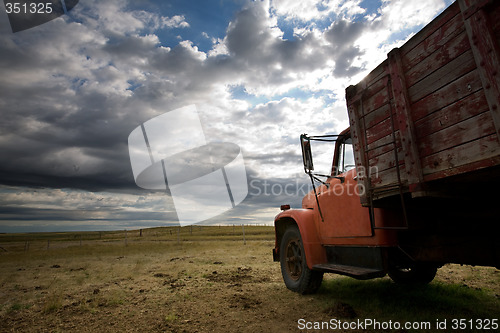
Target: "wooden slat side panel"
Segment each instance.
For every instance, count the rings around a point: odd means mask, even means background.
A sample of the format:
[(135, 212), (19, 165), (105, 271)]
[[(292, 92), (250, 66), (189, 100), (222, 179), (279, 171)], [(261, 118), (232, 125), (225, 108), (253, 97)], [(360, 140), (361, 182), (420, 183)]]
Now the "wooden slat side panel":
[[(499, 6), (499, 1), (492, 2), (490, 6), (483, 7), (476, 11), (468, 18), (466, 14), (469, 10), (470, 5), (469, 1), (463, 0), (458, 0), (460, 7), (465, 19), (464, 24), (471, 43), (471, 47), (482, 83), (484, 91), (491, 113), (495, 127), (498, 140), (500, 141), (500, 45), (495, 37), (489, 15), (486, 10), (491, 11), (491, 6)], [(498, 18), (491, 18), (491, 19), (498, 20)]]
[[(360, 201), (362, 205), (367, 205), (370, 200), (368, 196), (370, 186), (370, 182), (366, 173), (369, 169), (367, 162), (365, 149), (366, 145), (365, 140), (365, 129), (359, 115), (361, 111), (361, 100), (355, 96), (351, 96), (352, 100), (348, 98), (349, 92), (346, 92), (346, 97), (350, 127), (351, 137), (353, 141), (353, 146), (356, 166), (358, 173), (358, 183), (366, 190), (360, 194)], [(364, 173), (361, 171), (363, 170), (367, 171)], [(357, 102), (353, 102), (354, 99)]]
[(444, 170), (432, 173), (428, 175), (424, 176), (425, 181), (428, 182), (439, 179), (456, 175), (464, 174), (472, 172), (491, 167), (495, 167), (500, 165), (500, 156), (497, 155), (492, 157), (487, 158), (477, 161), (454, 167), (454, 168)]
[[(394, 146), (392, 143), (392, 135), (385, 137), (373, 143), (367, 153), (367, 156), (370, 160), (389, 151), (393, 152), (394, 148)], [(395, 132), (396, 140), (396, 149), (398, 149), (398, 151), (401, 151), (401, 146), (400, 133), (398, 130)], [(394, 157), (394, 152), (393, 155)]]
[(366, 125), (367, 128), (372, 128), (372, 127), (388, 118), (389, 118), (391, 110), (389, 103), (387, 103), (370, 113), (365, 116), (364, 121)]
[(356, 85), (358, 92), (362, 91), (368, 87), (374, 86), (376, 82), (383, 78), (387, 73), (386, 66), (387, 68), (387, 60), (385, 60), (380, 64), (373, 70), (361, 81)]
[(374, 142), (379, 140), (385, 137), (388, 137), (387, 142), (391, 142), (392, 140), (392, 133), (391, 122), (390, 118), (386, 118), (386, 119), (372, 127), (366, 129), (366, 140), (367, 144), (371, 146)]
[[(405, 69), (406, 73), (406, 78), (408, 86), (412, 86), (416, 83), (443, 66), (447, 64), (468, 50), (470, 50), (470, 45), (468, 37), (464, 29), (462, 29), (461, 33), (453, 38), (427, 57), (422, 59), (415, 65)], [(405, 62), (410, 62), (407, 57), (403, 61), (403, 65)]]
[(441, 14), (426, 26), (406, 43), (401, 48), (402, 55), (406, 58), (412, 59), (412, 62), (403, 61), (408, 67), (403, 68), (406, 71), (413, 66), (432, 53), (444, 43), (455, 35), (462, 24), (461, 19), (459, 15), (460, 11), (457, 4), (453, 3)]
[[(368, 144), (368, 150), (373, 150), (386, 145), (391, 144), (392, 140), (393, 142), (392, 135), (387, 134), (379, 139), (380, 140), (373, 141), (372, 143)], [(399, 131), (395, 132), (399, 135)], [(400, 141), (397, 142), (400, 143)]]
[[(382, 90), (386, 88), (388, 78), (386, 72), (381, 72), (376, 79), (367, 80), (367, 78), (363, 79), (361, 82), (354, 86), (351, 86), (346, 89), (346, 100), (348, 104), (353, 104), (359, 101), (364, 100), (363, 107), (367, 106), (366, 100), (371, 98)], [(359, 110), (363, 112), (361, 112), (360, 116), (370, 112), (370, 108), (367, 110)], [(378, 66), (385, 70), (386, 66)]]
[(482, 89), (482, 84), (478, 72), (474, 70), (427, 96), (412, 105), (412, 115), (415, 122), (434, 112), (447, 106), (452, 104), (456, 101), (460, 100), (465, 97)]
[(490, 112), (484, 112), (476, 116), (463, 121), (455, 125), (434, 133), (421, 139), (419, 143), (420, 156), (423, 158), (441, 151), (446, 151), (463, 144), (495, 133), (495, 130)]
[(387, 60), (384, 60), (384, 61), (368, 74), (368, 76), (363, 80), (366, 82), (366, 86), (372, 86), (378, 81), (384, 78), (387, 74)]
[[(362, 101), (363, 105), (363, 114), (361, 115), (365, 116), (371, 113), (375, 110), (380, 108), (386, 104), (387, 104), (389, 100), (389, 96), (387, 90), (386, 85), (381, 86), (384, 89), (379, 89), (378, 91), (367, 98), (363, 97)], [(370, 87), (371, 88), (374, 86)]]
[[(426, 96), (436, 91), (475, 69), (476, 65), (471, 51), (467, 51), (455, 59), (435, 71), (420, 81), (409, 88), (408, 91), (411, 103), (415, 103)], [(452, 99), (450, 103), (454, 102)]]
[[(390, 169), (394, 169), (396, 165), (396, 161), (393, 148), (392, 149), (382, 154), (372, 158), (370, 158), (370, 165), (376, 166), (378, 172), (384, 171)], [(404, 157), (401, 147), (398, 151), (398, 161), (400, 166), (404, 166)], [(396, 170), (393, 171), (396, 172)]]
[[(392, 185), (397, 186), (398, 182), (397, 173), (395, 168), (381, 171), (371, 176), (371, 181), (372, 187), (377, 188), (384, 186)], [(407, 174), (406, 167), (403, 163), (400, 167), (401, 174), (402, 176)], [(407, 179), (403, 177), (402, 181), (403, 185), (407, 185)]]
[(414, 126), (414, 119), (411, 111), (410, 98), (408, 92), (405, 76), (402, 64), (401, 53), (399, 49), (394, 49), (388, 54), (389, 66), (389, 70), (391, 81), (392, 94), (394, 101), (397, 118), (397, 126), (401, 135), (401, 144), (404, 155), (406, 170), (405, 176), (408, 181), (410, 187), (410, 191), (416, 190), (418, 186), (414, 186), (422, 183), (423, 177)]
[(482, 90), (478, 90), (478, 91), (462, 99), (423, 118), (416, 122), (416, 135), (419, 140), (424, 137), (454, 125), (469, 118), (479, 114), (488, 110), (488, 106), (484, 94)]
[[(432, 175), (433, 173), (442, 172), (441, 177), (456, 174), (453, 169), (478, 161), (499, 157), (500, 147), (496, 135), (491, 135), (474, 141), (428, 156), (422, 159), (422, 163), (424, 175)], [(469, 172), (475, 170), (466, 170), (462, 169), (461, 172)]]

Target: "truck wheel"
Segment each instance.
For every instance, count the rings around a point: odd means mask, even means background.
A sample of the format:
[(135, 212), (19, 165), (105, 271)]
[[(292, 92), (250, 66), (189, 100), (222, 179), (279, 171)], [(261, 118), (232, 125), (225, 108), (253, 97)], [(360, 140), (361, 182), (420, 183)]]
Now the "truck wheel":
[(388, 274), (394, 282), (398, 284), (409, 285), (422, 285), (430, 283), (434, 278), (437, 271), (437, 267), (433, 265), (417, 263), (407, 267), (394, 267), (389, 270)]
[(308, 294), (315, 293), (320, 286), (323, 278), (323, 272), (310, 270), (307, 265), (305, 255), (299, 230), (296, 226), (287, 228), (283, 236), (280, 246), (280, 263), (282, 275), (287, 288), (295, 292), (302, 294)]

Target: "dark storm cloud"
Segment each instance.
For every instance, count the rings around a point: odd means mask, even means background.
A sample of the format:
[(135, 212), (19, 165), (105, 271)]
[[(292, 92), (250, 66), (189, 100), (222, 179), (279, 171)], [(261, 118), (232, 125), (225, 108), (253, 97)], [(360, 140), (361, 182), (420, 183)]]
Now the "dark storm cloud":
[(364, 54), (363, 53), (358, 46), (353, 46), (356, 39), (360, 37), (363, 32), (370, 28), (365, 22), (349, 22), (345, 20), (336, 20), (331, 26), (325, 34), (325, 38), (331, 43), (333, 52), (335, 55), (335, 67), (333, 71), (334, 75), (341, 77), (352, 76), (360, 72), (363, 68), (351, 66), (352, 60)]
[[(270, 26), (268, 13), (262, 3), (252, 3), (237, 14), (229, 25), (224, 42), (229, 53), (210, 57), (200, 52), (187, 40), (172, 48), (159, 47), (157, 36), (137, 34), (141, 30), (140, 15), (132, 15), (130, 27), (106, 20), (104, 16), (111, 9), (103, 6), (102, 13), (93, 12), (82, 3), (76, 15), (103, 15), (102, 22), (85, 18), (87, 24), (100, 28), (94, 31), (76, 23), (67, 23), (61, 19), (56, 20), (52, 26), (46, 25), (21, 37), (4, 34), (0, 54), (0, 63), (4, 71), (0, 80), (2, 115), (0, 147), (5, 162), (0, 165), (0, 184), (83, 188), (96, 190), (136, 188), (131, 174), (126, 143), (128, 135), (135, 127), (166, 110), (181, 106), (183, 101), (194, 96), (198, 99), (209, 98), (214, 87), (235, 80), (242, 81), (249, 85), (277, 85), (291, 81), (289, 74), (323, 68), (329, 59), (336, 59), (335, 73), (342, 75), (352, 74), (360, 69), (350, 66), (350, 60), (362, 53), (351, 44), (366, 26), (339, 21), (324, 34), (331, 45), (321, 45), (321, 36), (310, 33), (291, 41), (282, 39), (277, 28)], [(281, 110), (270, 107), (265, 114), (253, 113), (250, 126), (261, 126), (281, 118)], [(274, 155), (273, 161), (290, 158), (284, 155)]]

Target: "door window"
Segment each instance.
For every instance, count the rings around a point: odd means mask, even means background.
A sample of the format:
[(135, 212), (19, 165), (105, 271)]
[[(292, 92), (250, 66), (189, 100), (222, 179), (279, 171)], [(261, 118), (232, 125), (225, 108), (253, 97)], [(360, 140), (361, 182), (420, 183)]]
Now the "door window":
[(337, 174), (341, 174), (346, 172), (354, 168), (355, 168), (355, 163), (353, 147), (352, 140), (351, 138), (347, 138), (340, 144), (339, 155), (337, 165)]

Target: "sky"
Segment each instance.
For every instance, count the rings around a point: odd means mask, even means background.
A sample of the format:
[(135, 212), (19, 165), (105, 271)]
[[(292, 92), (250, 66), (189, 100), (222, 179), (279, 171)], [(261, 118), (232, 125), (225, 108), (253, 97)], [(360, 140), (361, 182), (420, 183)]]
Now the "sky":
[(129, 157), (128, 137), (133, 130), (147, 121), (172, 110), (195, 104), (205, 137), (210, 142), (230, 142), (239, 146), (244, 160), (249, 194), (236, 207), (203, 222), (207, 224), (271, 224), (282, 203), (300, 207), (301, 199), (310, 189), (309, 179), (303, 171), (299, 140), (300, 134), (337, 134), (348, 126), (344, 95), (346, 87), (358, 82), (387, 57), (390, 50), (401, 45), (451, 4), (451, 0), (273, 0), (259, 1), (237, 0), (187, 1), (123, 0), (81, 0), (67, 14), (39, 26), (13, 33), (2, 2), (0, 10), (0, 232), (20, 232), (135, 229), (178, 224), (172, 197), (164, 191), (147, 190), (136, 186)]

